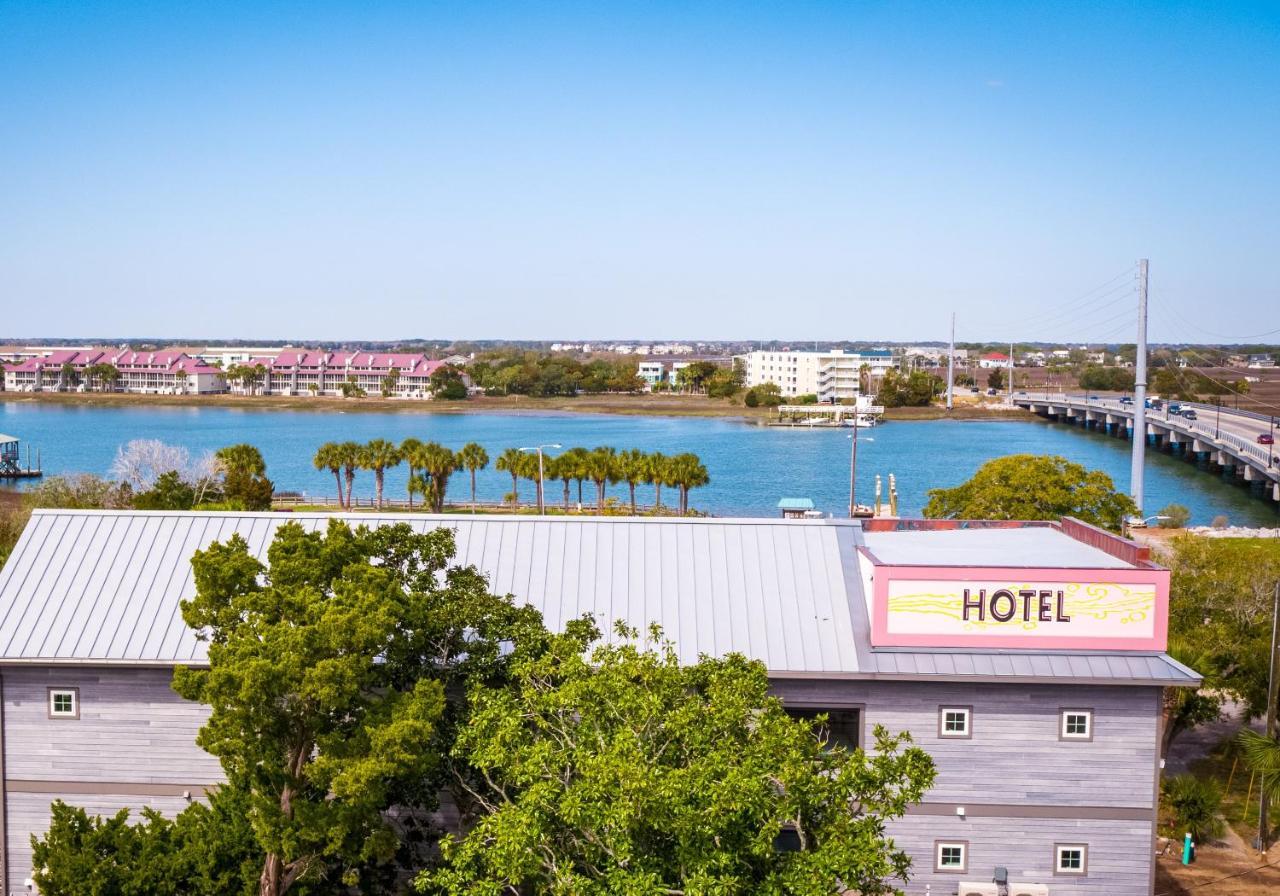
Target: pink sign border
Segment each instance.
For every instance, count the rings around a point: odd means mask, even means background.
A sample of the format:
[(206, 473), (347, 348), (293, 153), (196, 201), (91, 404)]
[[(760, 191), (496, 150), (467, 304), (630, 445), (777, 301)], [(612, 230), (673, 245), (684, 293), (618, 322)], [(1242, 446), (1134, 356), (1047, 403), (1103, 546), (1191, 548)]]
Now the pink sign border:
[[(871, 643), (874, 647), (1003, 648), (1057, 650), (1122, 650), (1152, 652), (1163, 652), (1167, 646), (1168, 609), (1170, 572), (1157, 567), (1143, 569), (1003, 567), (900, 566), (874, 564)], [(942, 580), (959, 581), (977, 581), (990, 579), (1024, 581), (1135, 584), (1154, 584), (1156, 588), (1154, 636), (1138, 638), (1113, 638), (1089, 636), (1051, 637), (972, 635), (923, 635), (891, 634), (888, 630), (888, 589), (890, 581)]]

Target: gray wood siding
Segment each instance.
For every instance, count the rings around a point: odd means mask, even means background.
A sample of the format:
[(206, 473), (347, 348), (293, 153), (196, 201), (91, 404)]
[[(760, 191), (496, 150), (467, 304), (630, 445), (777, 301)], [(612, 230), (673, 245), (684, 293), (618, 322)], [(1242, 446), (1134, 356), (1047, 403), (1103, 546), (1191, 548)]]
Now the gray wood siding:
[[(118, 782), (142, 784), (215, 783), (223, 779), (218, 761), (195, 745), (195, 738), (208, 713), (203, 706), (183, 700), (170, 688), (171, 670), (140, 668), (90, 668), (66, 667), (9, 667), (0, 671), (4, 678), (5, 768), (7, 779)], [(48, 719), (46, 690), (51, 687), (78, 687), (80, 719)]]
[[(1007, 867), (1010, 881), (1046, 883), (1052, 896), (1149, 896), (1152, 855), (1151, 827), (1143, 822), (1091, 820), (980, 818), (969, 819), (910, 816), (891, 823), (889, 832), (897, 844), (913, 856), (912, 880), (904, 889), (910, 896), (955, 894), (958, 881), (991, 881), (997, 866)], [(1085, 843), (1088, 847), (1088, 874), (1082, 878), (1053, 875), (1054, 843)], [(934, 845), (937, 840), (968, 840), (968, 871), (964, 873), (934, 873)]]
[[(865, 704), (864, 738), (871, 742), (873, 725), (882, 724), (892, 732), (907, 731), (934, 759), (939, 775), (926, 800), (962, 804), (968, 802), (1065, 806), (1152, 807), (1159, 718), (1159, 689), (1150, 687), (972, 684), (882, 681), (874, 682), (838, 681), (806, 682), (779, 681), (774, 689), (787, 701), (830, 706)], [(1060, 741), (1057, 734), (1061, 707), (1093, 708), (1094, 737), (1088, 742)], [(940, 705), (973, 706), (971, 739), (938, 738), (938, 710)]]
[[(28, 894), (23, 882), (31, 875), (31, 835), (41, 836), (47, 832), (50, 819), (50, 805), (58, 796), (54, 794), (10, 793), (8, 797), (9, 853), (9, 871), (6, 894)], [(100, 795), (62, 796), (64, 802), (82, 807), (92, 815), (110, 816), (126, 807), (138, 814), (143, 807), (151, 807), (171, 816), (181, 811), (188, 803), (180, 797), (141, 797), (134, 795)]]

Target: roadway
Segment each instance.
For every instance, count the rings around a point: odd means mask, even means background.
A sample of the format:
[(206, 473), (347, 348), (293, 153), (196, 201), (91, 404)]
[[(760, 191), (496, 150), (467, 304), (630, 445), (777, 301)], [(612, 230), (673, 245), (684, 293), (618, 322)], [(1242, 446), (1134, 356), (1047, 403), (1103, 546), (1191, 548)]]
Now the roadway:
[[(1231, 467), (1242, 480), (1257, 484), (1271, 500), (1280, 501), (1280, 446), (1259, 444), (1257, 438), (1265, 433), (1277, 437), (1280, 419), (1250, 412), (1192, 402), (1180, 402), (1183, 409), (1194, 408), (1198, 419), (1192, 420), (1169, 413), (1167, 402), (1161, 410), (1148, 408), (1146, 414), (1147, 434), (1158, 446), (1195, 454), (1222, 467)], [(1132, 434), (1133, 406), (1116, 398), (1078, 394), (1025, 392), (1013, 395), (1014, 404), (1043, 416), (1103, 427), (1118, 435)]]

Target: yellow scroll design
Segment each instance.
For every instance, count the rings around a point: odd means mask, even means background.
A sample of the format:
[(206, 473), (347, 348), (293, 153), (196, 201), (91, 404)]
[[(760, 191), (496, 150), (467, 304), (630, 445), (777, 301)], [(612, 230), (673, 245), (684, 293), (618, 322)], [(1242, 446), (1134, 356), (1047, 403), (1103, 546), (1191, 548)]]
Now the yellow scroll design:
[[(925, 591), (889, 595), (888, 606), (891, 629), (903, 630), (893, 624), (893, 620), (909, 616), (939, 616), (956, 622), (958, 630), (970, 632), (1021, 630), (1030, 632), (1043, 627), (1063, 629), (1085, 620), (1126, 624), (1145, 622), (1154, 614), (1157, 588), (1151, 584), (1124, 585), (1116, 583), (1092, 582), (1088, 583), (1056, 583), (1047, 589), (1044, 583), (1007, 584), (975, 583), (969, 586), (972, 598), (985, 589), (988, 602), (986, 620), (978, 621), (976, 611), (971, 610), (969, 620), (963, 619), (963, 590), (941, 592)], [(1022, 620), (1023, 600), (1018, 594), (1019, 590), (1053, 590), (1051, 604), (1056, 612), (1057, 591), (1064, 591), (1064, 611), (1071, 619), (1070, 623), (1053, 622), (1043, 623), (1037, 618), (1038, 597), (1032, 599), (1032, 620)], [(1016, 615), (1006, 623), (991, 619), (989, 603), (991, 594), (1002, 588), (1012, 591), (1016, 599)]]

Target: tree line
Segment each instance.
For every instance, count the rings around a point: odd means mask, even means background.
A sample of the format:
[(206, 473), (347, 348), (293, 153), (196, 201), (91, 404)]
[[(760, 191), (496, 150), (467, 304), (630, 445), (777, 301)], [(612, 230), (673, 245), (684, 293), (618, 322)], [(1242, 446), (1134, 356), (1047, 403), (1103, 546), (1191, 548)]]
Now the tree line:
[[(513, 893), (774, 893), (789, 896), (829, 896), (834, 892), (889, 893), (910, 875), (910, 859), (885, 833), (886, 824), (922, 798), (935, 779), (933, 761), (906, 736), (875, 729), (873, 743), (855, 749), (834, 737), (825, 718), (791, 715), (773, 695), (764, 665), (734, 654), (683, 665), (658, 628), (642, 634), (618, 624), (608, 643), (588, 617), (551, 632), (535, 609), (492, 594), (478, 569), (454, 565), (455, 537), (447, 527), (419, 534), (406, 524), (354, 528), (336, 518), (323, 533), (284, 523), (261, 561), (238, 535), (194, 554), (195, 594), (180, 607), (184, 621), (208, 643), (208, 667), (176, 669), (172, 686), (181, 696), (209, 707), (197, 743), (219, 759), (227, 782), (170, 820), (144, 810), (142, 824), (130, 825), (128, 810), (105, 819), (57, 801), (47, 835), (34, 839), (33, 877), (45, 896), (79, 896), (91, 880), (94, 893), (160, 896), (280, 896)], [(434, 822), (447, 794), (460, 820), (447, 834)]]
[(643, 390), (646, 383), (638, 376), (636, 363), (632, 361), (593, 359), (585, 362), (560, 353), (547, 354), (531, 351), (499, 351), (482, 354), (467, 367), (474, 384), (490, 395), (524, 395), (536, 397), (572, 396), (581, 393), (635, 393)]
[[(527, 480), (533, 483), (536, 505), (544, 507), (546, 482), (560, 482), (564, 511), (571, 508), (571, 486), (576, 484), (578, 506), (584, 504), (584, 487), (588, 482), (595, 487), (595, 511), (604, 511), (607, 486), (622, 483), (628, 485), (631, 514), (637, 513), (637, 487), (653, 486), (655, 507), (661, 507), (663, 486), (677, 490), (679, 514), (689, 513), (689, 490), (709, 484), (709, 472), (696, 454), (686, 452), (674, 455), (602, 446), (591, 449), (574, 446), (557, 455), (544, 454), (540, 461), (537, 453), (507, 447), (494, 461), (494, 468), (511, 476), (512, 489), (507, 498), (516, 508), (520, 506), (520, 482)], [(475, 508), (477, 473), (489, 467), (490, 457), (482, 445), (472, 442), (455, 451), (438, 443), (409, 438), (398, 444), (379, 438), (363, 444), (349, 441), (323, 443), (313, 457), (313, 467), (333, 475), (341, 508), (352, 509), (354, 484), (358, 470), (373, 472), (376, 508), (383, 508), (385, 472), (403, 464), (408, 467), (408, 501), (411, 509), (415, 495), (423, 495), (425, 505), (437, 513), (443, 512), (449, 482), (452, 475), (466, 469), (470, 478), (470, 504)]]

